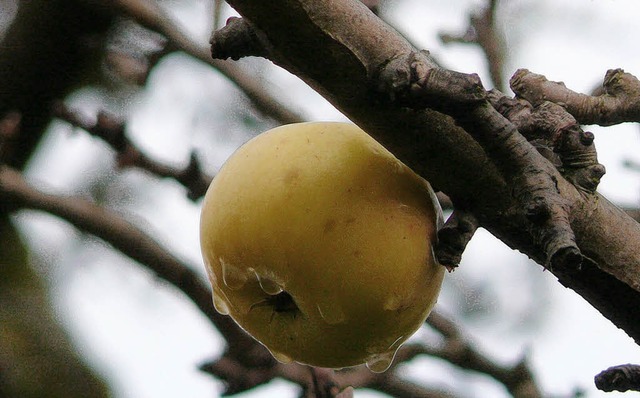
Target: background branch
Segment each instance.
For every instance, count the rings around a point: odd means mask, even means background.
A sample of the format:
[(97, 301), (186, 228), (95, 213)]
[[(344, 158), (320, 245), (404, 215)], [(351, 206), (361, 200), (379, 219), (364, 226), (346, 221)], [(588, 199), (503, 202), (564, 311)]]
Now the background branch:
[(101, 139), (108, 143), (117, 154), (117, 163), (119, 168), (136, 167), (147, 171), (158, 177), (172, 178), (184, 186), (187, 190), (187, 195), (192, 201), (203, 197), (212, 179), (213, 178), (203, 173), (195, 153), (191, 154), (189, 164), (183, 169), (178, 169), (152, 159), (147, 156), (129, 140), (125, 133), (125, 122), (105, 112), (99, 112), (95, 123), (90, 122), (81, 116), (78, 111), (71, 109), (59, 101), (54, 107), (54, 115), (76, 127), (80, 128), (92, 135)]
[(486, 5), (480, 12), (469, 15), (469, 24), (465, 33), (458, 35), (443, 33), (440, 34), (440, 39), (444, 44), (453, 43), (474, 44), (478, 45), (483, 52), (487, 61), (489, 73), (493, 86), (500, 91), (504, 91), (505, 81), (504, 75), (505, 47), (500, 33), (496, 24), (496, 14), (499, 2), (498, 0), (488, 0)]
[(83, 199), (70, 197), (61, 197), (41, 192), (29, 186), (18, 172), (8, 167), (0, 165), (0, 198), (5, 210), (14, 211), (21, 209), (31, 209), (44, 211), (61, 218), (78, 228), (103, 240), (114, 248), (142, 265), (164, 280), (175, 286), (183, 292), (225, 337), (232, 350), (242, 352), (246, 355), (255, 354), (255, 350), (244, 351), (249, 347), (257, 347), (251, 338), (235, 324), (230, 317), (221, 315), (214, 309), (210, 290), (203, 277), (166, 250), (141, 230), (114, 213)]
[(640, 391), (640, 366), (629, 364), (611, 367), (596, 375), (594, 379), (597, 388), (606, 392), (618, 391), (622, 392), (633, 391)]
[(242, 71), (238, 66), (210, 58), (210, 48), (199, 44), (187, 36), (153, 0), (119, 0), (114, 2), (124, 14), (129, 16), (141, 25), (161, 34), (169, 41), (169, 48), (179, 50), (213, 67), (225, 76), (239, 88), (253, 103), (264, 116), (275, 119), (282, 124), (294, 123), (304, 121), (302, 117), (282, 104), (267, 92), (257, 79)]

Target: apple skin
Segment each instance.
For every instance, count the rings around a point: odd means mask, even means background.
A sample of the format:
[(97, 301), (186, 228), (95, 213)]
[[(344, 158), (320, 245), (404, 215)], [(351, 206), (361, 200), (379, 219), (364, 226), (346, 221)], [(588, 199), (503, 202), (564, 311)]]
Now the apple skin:
[(202, 253), (214, 294), (214, 303), (219, 312), (230, 315), (244, 330), (268, 348), (282, 362), (294, 361), (319, 367), (340, 368), (367, 363), (372, 370), (383, 371), (389, 366), (398, 347), (422, 325), (437, 300), (445, 269), (435, 261), (433, 251), (437, 229), (442, 221), (441, 211), (429, 184), (358, 127), (352, 124), (332, 122), (313, 122), (281, 126), (257, 136), (241, 147), (231, 156), (214, 179), (204, 199), (200, 227)]

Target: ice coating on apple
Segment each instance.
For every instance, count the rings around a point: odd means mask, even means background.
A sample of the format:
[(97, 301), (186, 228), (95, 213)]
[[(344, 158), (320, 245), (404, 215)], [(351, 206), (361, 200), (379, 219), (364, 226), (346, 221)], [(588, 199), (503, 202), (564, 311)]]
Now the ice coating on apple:
[(256, 277), (263, 291), (269, 295), (277, 295), (283, 291), (281, 285), (276, 282), (268, 277), (264, 276), (260, 276), (260, 275), (256, 273)]
[(232, 290), (237, 290), (242, 288), (246, 283), (249, 277), (249, 272), (226, 261), (220, 256), (219, 262), (222, 272), (222, 277), (224, 285), (228, 287)]
[(397, 351), (397, 347), (395, 350), (384, 352), (373, 356), (365, 362), (368, 369), (375, 373), (381, 373), (386, 371), (391, 365)]
[(355, 125), (344, 123), (304, 123), (278, 127), (252, 139), (233, 154), (214, 179), (204, 199), (200, 227), (202, 253), (212, 287), (215, 308), (221, 313), (230, 315), (244, 330), (268, 348), (280, 362), (294, 361), (319, 367), (342, 368), (366, 363), (372, 371), (383, 371), (390, 366), (397, 350), (424, 322), (436, 301), (445, 270), (434, 260), (433, 247), (442, 216), (434, 194), (428, 183)]
[(278, 362), (286, 364), (293, 362), (293, 359), (285, 354), (276, 351), (270, 350), (269, 350), (271, 354)]
[(375, 373), (381, 373), (386, 371), (390, 367), (397, 352), (406, 338), (405, 336), (400, 336), (394, 341), (393, 341), (386, 351), (379, 353), (374, 354), (366, 360), (366, 365), (368, 369)]
[(226, 300), (225, 300), (221, 297), (218, 289), (214, 289), (213, 295), (213, 299), (214, 307), (220, 314), (225, 315), (229, 315), (230, 311)]

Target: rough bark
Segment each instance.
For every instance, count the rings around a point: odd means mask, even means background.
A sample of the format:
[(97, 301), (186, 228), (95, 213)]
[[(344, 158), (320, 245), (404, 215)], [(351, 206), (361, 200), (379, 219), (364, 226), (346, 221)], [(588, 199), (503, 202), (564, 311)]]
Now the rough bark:
[[(502, 159), (489, 157), (478, 142), (448, 116), (430, 109), (411, 109), (398, 105), (378, 88), (385, 83), (379, 73), (389, 63), (417, 51), (407, 41), (381, 21), (364, 6), (355, 1), (321, 0), (281, 0), (266, 2), (247, 0), (230, 0), (230, 4), (246, 19), (274, 62), (297, 75), (326, 98), (352, 120), (376, 138), (408, 165), (449, 196), (455, 203), (476, 216), (481, 225), (512, 248), (522, 252), (541, 264), (546, 264), (546, 253), (528, 231), (533, 230), (532, 221), (521, 212), (503, 175), (496, 166)], [(636, 341), (640, 343), (640, 269), (640, 229), (637, 223), (600, 195), (585, 193), (558, 174), (556, 181), (558, 191), (567, 204), (570, 224), (578, 246), (585, 257), (580, 271), (565, 269), (552, 269), (561, 284), (574, 290)]]

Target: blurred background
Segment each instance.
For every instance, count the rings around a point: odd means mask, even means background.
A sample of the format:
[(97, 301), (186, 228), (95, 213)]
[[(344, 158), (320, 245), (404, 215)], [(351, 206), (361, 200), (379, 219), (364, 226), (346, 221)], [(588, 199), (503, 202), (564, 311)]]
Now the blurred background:
[[(183, 293), (98, 239), (45, 212), (22, 210), (10, 213), (10, 226), (0, 232), (0, 319), (0, 385), (10, 358), (38, 362), (38, 353), (69, 351), (89, 378), (86, 396), (100, 390), (115, 398), (216, 397), (223, 391), (222, 383), (197, 369), (199, 365), (222, 354), (225, 341)], [(99, 111), (106, 112), (123, 121), (126, 137), (149, 159), (180, 169), (187, 166), (193, 153), (206, 174), (214, 175), (225, 160), (243, 141), (280, 123), (258, 111), (245, 94), (216, 69), (184, 51), (166, 51), (166, 38), (141, 26), (119, 10), (101, 18), (90, 17), (91, 11), (75, 9), (51, 11), (59, 1), (0, 0), (0, 66), (18, 58), (11, 35), (26, 29), (21, 41), (54, 23), (68, 24), (61, 34), (82, 34), (89, 64), (75, 70), (67, 82), (50, 82), (65, 107), (88, 125), (95, 123)], [(457, 271), (448, 274), (437, 306), (463, 329), (475, 348), (499, 362), (514, 363), (525, 355), (542, 390), (550, 397), (603, 397), (593, 386), (593, 376), (609, 366), (638, 361), (640, 350), (631, 339), (539, 266), (480, 229), (471, 242)], [(59, 117), (32, 125), (23, 117), (23, 126), (44, 132), (19, 156), (12, 160), (30, 184), (44, 192), (88, 198), (133, 223), (205, 278), (199, 251), (198, 232), (200, 200), (189, 200), (186, 189), (173, 179), (159, 177), (139, 168), (125, 167), (108, 142)], [(506, 80), (519, 68), (526, 68), (586, 94), (600, 85), (607, 69), (620, 68), (640, 76), (640, 55), (635, 42), (640, 33), (640, 6), (635, 0), (511, 0), (498, 2), (494, 20), (505, 46), (504, 76)], [(378, 14), (419, 47), (427, 49), (445, 68), (478, 73), (487, 87), (493, 85), (485, 55), (478, 46), (440, 40), (442, 34), (459, 35), (467, 32), (470, 14), (481, 12), (488, 1), (381, 0)], [(605, 128), (593, 126), (600, 161), (608, 170), (598, 190), (621, 207), (636, 208), (640, 203), (640, 175), (633, 165), (640, 160), (640, 136), (637, 125), (626, 124)], [(294, 76), (262, 59), (248, 58), (236, 63), (287, 107), (307, 120), (347, 120), (344, 116)], [(424, 356), (402, 365), (408, 379), (427, 385), (444, 387), (462, 397), (509, 397), (505, 387), (485, 375), (462, 370), (441, 359)], [(159, 6), (190, 39), (205, 46), (214, 24), (235, 14), (229, 6), (206, 0), (158, 0)], [(20, 332), (33, 327), (31, 322), (45, 328), (57, 347), (33, 351), (23, 358), (16, 347), (27, 342)], [(275, 381), (238, 396), (249, 397), (298, 397), (299, 386), (283, 381)], [(31, 71), (5, 68), (12, 73), (0, 74), (0, 101), (7, 99), (13, 83)], [(48, 73), (48, 61), (60, 50), (43, 39), (40, 56), (33, 56), (33, 67)], [(355, 397), (385, 396), (373, 391), (357, 391)], [(416, 339), (432, 338), (427, 328), (416, 335)], [(72, 361), (61, 353), (57, 368)], [(28, 10), (30, 18), (18, 18)]]

